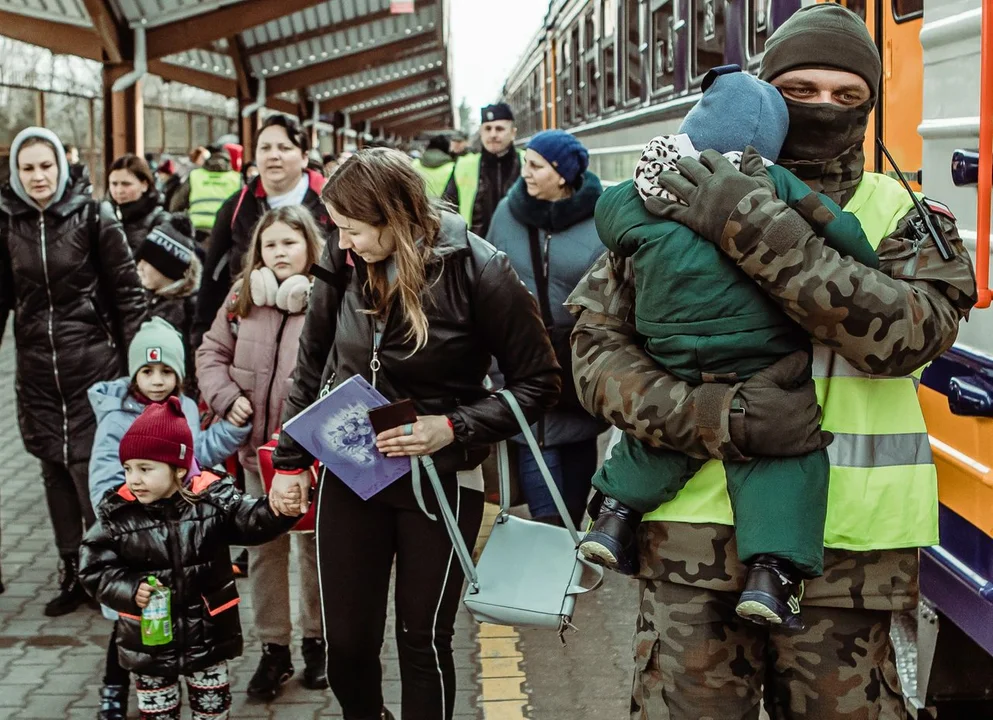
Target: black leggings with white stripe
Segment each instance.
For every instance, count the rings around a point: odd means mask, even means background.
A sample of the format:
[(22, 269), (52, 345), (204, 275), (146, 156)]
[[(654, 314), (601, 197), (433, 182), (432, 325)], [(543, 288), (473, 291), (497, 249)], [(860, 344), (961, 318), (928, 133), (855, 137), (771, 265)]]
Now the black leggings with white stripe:
[[(461, 599), (464, 576), (437, 508), (437, 502), (428, 479), (423, 477), (423, 495), (427, 509), (439, 519), (432, 522), (418, 507), (409, 478), (401, 479), (366, 502), (329, 473), (321, 484), (318, 500), (317, 545), (325, 632), (327, 644), (329, 682), (347, 720), (379, 720), (383, 702), (380, 654), (384, 640), (391, 569), (396, 558), (395, 610), (404, 720), (451, 720), (455, 701), (455, 675), (452, 646), (455, 619)], [(467, 546), (472, 549), (482, 521), (483, 492), (458, 487), (455, 475), (441, 478)]]

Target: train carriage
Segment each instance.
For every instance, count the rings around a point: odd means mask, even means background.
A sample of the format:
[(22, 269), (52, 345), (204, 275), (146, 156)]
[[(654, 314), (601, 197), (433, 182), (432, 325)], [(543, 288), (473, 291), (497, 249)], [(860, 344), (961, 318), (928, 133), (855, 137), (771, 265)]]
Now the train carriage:
[[(993, 314), (982, 309), (990, 304), (989, 255), (990, 182), (993, 177), (993, 0), (849, 0), (842, 3), (865, 19), (883, 59), (883, 81), (866, 145), (867, 168), (896, 176), (874, 140), (881, 137), (912, 187), (948, 205), (958, 219), (962, 237), (976, 258), (981, 293), (980, 306), (962, 326), (956, 346), (925, 371), (920, 391), (939, 476), (941, 545), (921, 552), (921, 603), (916, 617), (900, 617), (893, 630), (908, 709), (913, 717), (993, 718)], [(544, 27), (537, 31), (506, 83), (504, 97), (515, 109), (522, 143), (541, 129), (560, 127), (576, 134), (590, 150), (590, 168), (608, 184), (629, 178), (647, 140), (658, 134), (675, 132), (687, 111), (699, 98), (701, 81), (709, 69), (732, 62), (756, 72), (768, 37), (790, 15), (813, 0), (552, 0)]]

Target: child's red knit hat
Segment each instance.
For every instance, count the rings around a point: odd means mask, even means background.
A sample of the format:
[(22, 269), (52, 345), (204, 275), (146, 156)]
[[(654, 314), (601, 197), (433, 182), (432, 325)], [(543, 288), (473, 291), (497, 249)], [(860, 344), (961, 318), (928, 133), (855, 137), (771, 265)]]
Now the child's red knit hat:
[(179, 468), (191, 469), (193, 461), (193, 437), (187, 420), (183, 412), (180, 399), (174, 396), (168, 398), (165, 403), (151, 403), (131, 426), (122, 438), (119, 449), (119, 456), (122, 463), (136, 459), (160, 461)]

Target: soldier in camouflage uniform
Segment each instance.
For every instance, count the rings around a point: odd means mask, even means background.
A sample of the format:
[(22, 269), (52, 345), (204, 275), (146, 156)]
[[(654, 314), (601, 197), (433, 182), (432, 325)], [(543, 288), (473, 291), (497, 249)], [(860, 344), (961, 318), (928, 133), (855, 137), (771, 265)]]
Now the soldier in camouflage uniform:
[[(631, 707), (632, 720), (682, 720), (758, 718), (761, 701), (773, 719), (891, 720), (906, 717), (889, 636), (891, 613), (916, 607), (918, 551), (916, 547), (862, 551), (825, 549), (824, 576), (808, 583), (803, 601), (807, 630), (797, 634), (757, 627), (736, 617), (734, 607), (745, 578), (730, 524), (645, 521), (640, 532), (642, 602), (633, 646), (636, 664)], [(793, 212), (764, 193), (750, 176), (692, 162), (667, 187), (688, 204), (678, 219), (715, 244), (809, 334), (861, 372), (891, 377), (908, 375), (950, 348), (977, 295), (973, 267), (949, 212), (931, 203), (955, 256), (945, 263), (932, 242), (919, 240), (912, 226), (917, 212), (910, 211), (878, 246), (880, 270), (844, 261)], [(757, 455), (784, 456), (814, 449), (823, 441), (816, 428), (818, 413), (812, 383), (789, 389), (789, 369), (777, 368), (742, 385), (687, 385), (664, 371), (645, 352), (634, 326), (635, 287), (630, 260), (606, 254), (585, 277), (567, 302), (579, 319), (573, 334), (574, 374), (581, 401), (588, 410), (648, 444), (729, 463)], [(771, 36), (759, 75), (782, 89), (790, 107), (791, 131), (780, 163), (843, 206), (853, 197), (864, 173), (863, 141), (881, 71), (878, 53), (860, 19), (837, 5), (814, 5), (797, 13)], [(879, 518), (896, 508), (876, 507)]]

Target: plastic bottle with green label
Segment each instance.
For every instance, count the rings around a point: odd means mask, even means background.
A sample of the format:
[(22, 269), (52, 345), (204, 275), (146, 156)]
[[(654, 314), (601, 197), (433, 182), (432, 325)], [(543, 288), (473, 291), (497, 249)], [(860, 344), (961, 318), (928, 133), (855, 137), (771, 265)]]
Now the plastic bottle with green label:
[(172, 641), (171, 598), (171, 593), (170, 589), (161, 585), (154, 576), (148, 576), (146, 583), (152, 587), (151, 597), (148, 604), (142, 611), (141, 628), (142, 643), (147, 646), (155, 646), (167, 644)]

